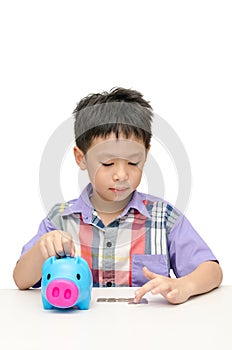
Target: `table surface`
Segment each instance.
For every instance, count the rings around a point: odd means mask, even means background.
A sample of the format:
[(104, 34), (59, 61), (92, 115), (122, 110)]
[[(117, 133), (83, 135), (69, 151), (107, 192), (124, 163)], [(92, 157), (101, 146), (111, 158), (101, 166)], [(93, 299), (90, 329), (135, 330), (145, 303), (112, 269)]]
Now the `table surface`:
[(20, 291), (16, 289), (0, 289), (1, 327), (0, 343), (2, 349), (26, 349), (30, 350), (60, 348), (76, 349), (80, 350), (93, 348), (98, 349), (106, 348), (113, 349), (158, 349), (200, 349), (215, 349), (232, 350), (232, 286), (222, 286), (209, 293), (194, 297), (185, 303), (178, 305), (170, 305), (161, 295), (153, 296), (149, 293), (144, 296), (148, 299), (148, 304), (131, 305), (126, 302), (97, 302), (97, 298), (129, 298), (134, 296), (134, 288), (93, 288), (91, 302), (89, 310), (68, 309), (62, 310), (43, 310), (40, 289), (34, 290)]

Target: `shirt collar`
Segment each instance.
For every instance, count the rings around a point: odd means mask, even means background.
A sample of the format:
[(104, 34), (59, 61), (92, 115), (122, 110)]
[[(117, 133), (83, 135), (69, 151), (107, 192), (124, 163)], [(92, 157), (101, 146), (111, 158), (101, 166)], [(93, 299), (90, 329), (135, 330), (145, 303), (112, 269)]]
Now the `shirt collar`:
[(141, 193), (135, 190), (132, 197), (130, 201), (127, 205), (124, 210), (121, 214), (120, 217), (121, 217), (127, 214), (130, 209), (134, 209), (138, 210), (141, 214), (149, 218), (151, 218), (151, 217), (144, 203), (144, 202), (146, 199), (146, 194)]
[[(89, 183), (82, 192), (79, 198), (75, 200), (69, 202), (69, 207), (64, 210), (61, 216), (65, 216), (71, 214), (77, 213), (81, 213), (84, 222), (90, 224), (92, 219), (92, 215), (94, 208), (90, 200), (90, 198), (93, 192), (92, 184), (90, 183)], [(130, 201), (127, 205), (124, 210), (121, 214), (120, 217), (122, 217), (126, 215), (130, 209), (134, 209), (138, 210), (141, 214), (149, 218), (150, 218), (150, 214), (148, 212), (144, 203), (146, 199), (146, 194), (141, 193), (135, 190), (132, 197)]]

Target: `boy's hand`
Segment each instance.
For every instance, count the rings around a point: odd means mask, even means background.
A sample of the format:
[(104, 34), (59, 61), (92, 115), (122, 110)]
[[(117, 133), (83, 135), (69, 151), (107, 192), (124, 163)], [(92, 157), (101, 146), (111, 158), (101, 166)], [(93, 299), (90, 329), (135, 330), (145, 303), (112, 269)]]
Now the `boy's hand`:
[(145, 284), (135, 292), (135, 297), (134, 301), (139, 302), (142, 297), (148, 292), (151, 292), (153, 295), (160, 294), (169, 302), (173, 304), (177, 304), (185, 302), (190, 296), (185, 290), (184, 285), (181, 279), (171, 278), (156, 274), (152, 272), (145, 267), (144, 266), (143, 271), (144, 274), (150, 281)]
[(72, 237), (69, 233), (59, 230), (55, 230), (49, 232), (41, 237), (39, 241), (39, 246), (42, 254), (45, 259), (50, 258), (48, 257), (55, 256), (60, 257), (69, 256), (74, 257), (75, 253), (75, 246)]

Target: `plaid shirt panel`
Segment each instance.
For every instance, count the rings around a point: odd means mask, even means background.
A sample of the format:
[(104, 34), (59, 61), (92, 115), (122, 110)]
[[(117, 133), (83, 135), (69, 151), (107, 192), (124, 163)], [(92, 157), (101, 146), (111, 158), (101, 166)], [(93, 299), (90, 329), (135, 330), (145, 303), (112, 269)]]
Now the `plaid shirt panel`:
[(167, 245), (167, 235), (174, 224), (180, 215), (168, 204), (164, 202), (155, 202), (143, 201), (151, 217), (145, 216), (135, 209), (131, 208), (125, 216), (117, 219), (105, 227), (94, 210), (92, 216), (91, 224), (84, 223), (80, 213), (73, 213), (62, 216), (62, 212), (66, 207), (57, 204), (50, 213), (48, 217), (56, 227), (72, 234), (76, 248), (76, 253), (86, 259), (91, 269), (93, 276), (93, 283), (94, 287), (125, 286), (141, 285), (147, 281), (140, 278), (136, 278), (136, 274), (141, 275), (142, 266), (146, 265), (155, 272), (169, 276), (169, 259)]

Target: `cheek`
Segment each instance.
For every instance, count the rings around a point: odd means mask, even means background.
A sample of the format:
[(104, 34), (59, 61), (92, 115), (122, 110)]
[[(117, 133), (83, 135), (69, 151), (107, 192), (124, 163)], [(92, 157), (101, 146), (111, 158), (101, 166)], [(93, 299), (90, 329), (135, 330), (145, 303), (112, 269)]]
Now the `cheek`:
[(101, 166), (99, 169), (99, 167), (92, 171), (89, 175), (91, 181), (95, 186), (96, 187), (105, 183), (109, 175), (107, 177), (107, 175), (103, 168)]
[(89, 177), (92, 183), (94, 180), (95, 182), (96, 176), (98, 176), (99, 170), (99, 164), (94, 162), (93, 160), (91, 163), (91, 159), (90, 161), (88, 161), (87, 165), (87, 169)]
[(142, 170), (138, 168), (137, 168), (131, 173), (130, 178), (130, 182), (133, 187), (137, 187), (139, 184), (141, 180), (142, 176)]

